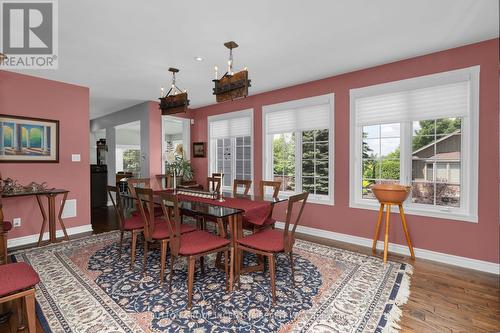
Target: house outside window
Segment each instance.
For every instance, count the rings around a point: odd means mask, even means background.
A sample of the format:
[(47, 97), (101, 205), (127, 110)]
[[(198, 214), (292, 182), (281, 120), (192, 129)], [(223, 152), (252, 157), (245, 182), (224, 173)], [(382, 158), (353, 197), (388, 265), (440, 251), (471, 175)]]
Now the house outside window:
[(351, 90), (350, 187), (350, 206), (357, 208), (378, 209), (378, 204), (371, 190), (371, 185), (378, 183), (395, 183), (413, 186), (411, 193), (405, 204), (407, 212), (418, 215), (437, 217), (477, 222), (478, 114), (479, 66), (357, 89)]
[(208, 117), (209, 149), (208, 155), (209, 157), (209, 175), (216, 172), (225, 174), (223, 175), (222, 190), (228, 191), (232, 191), (232, 183), (234, 179), (238, 179), (253, 180), (253, 109), (212, 116)]
[(281, 194), (288, 195), (305, 191), (310, 193), (309, 201), (318, 203), (333, 204), (333, 94), (320, 96), (271, 105), (263, 106), (264, 144), (264, 179), (281, 181)]

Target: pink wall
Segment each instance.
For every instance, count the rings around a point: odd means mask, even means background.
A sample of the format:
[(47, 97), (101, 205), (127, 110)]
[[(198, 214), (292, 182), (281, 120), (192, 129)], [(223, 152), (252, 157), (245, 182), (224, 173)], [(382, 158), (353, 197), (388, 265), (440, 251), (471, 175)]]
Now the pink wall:
[(162, 146), (162, 141), (161, 137), (162, 129), (162, 119), (161, 112), (158, 108), (158, 103), (154, 102), (150, 102), (149, 105), (149, 156), (149, 173), (151, 179), (155, 179), (155, 175), (162, 174), (161, 162), (162, 164), (162, 154), (161, 150)]
[[(495, 39), (479, 43), (358, 71), (256, 95), (240, 100), (214, 105), (192, 110), (189, 116), (196, 121), (191, 130), (191, 140), (207, 142), (207, 116), (251, 108), (254, 108), (254, 181), (259, 182), (262, 178), (262, 106), (297, 99), (335, 92), (335, 177), (334, 182), (335, 206), (308, 204), (302, 224), (310, 227), (352, 235), (371, 238), (377, 216), (377, 211), (349, 208), (349, 89), (361, 87), (477, 65), (481, 66), (480, 80), (479, 187), (479, 223), (473, 223), (417, 216), (408, 216), (414, 247), (498, 263), (499, 259), (499, 195), (498, 191), (499, 149), (499, 78), (498, 74), (499, 48), (499, 40)], [(192, 162), (198, 181), (203, 184), (207, 173), (207, 158), (193, 158)], [(390, 242), (406, 245), (400, 222), (391, 224)], [(275, 212), (276, 219), (284, 220), (282, 207)]]
[[(5, 114), (60, 120), (60, 128), (59, 163), (0, 163), (0, 171), (3, 178), (10, 177), (17, 180), (22, 184), (27, 184), (32, 181), (41, 182), (47, 182), (49, 187), (64, 188), (70, 191), (68, 199), (77, 199), (77, 217), (64, 219), (67, 228), (90, 224), (90, 180), (89, 157), (89, 92), (88, 88), (28, 76), (0, 70), (0, 113)], [(4, 211), (7, 220), (17, 217), (22, 217), (22, 227), (13, 229), (9, 234), (10, 239), (39, 233), (41, 225), (41, 215), (34, 196), (24, 198), (13, 198), (3, 199)], [(81, 154), (81, 162), (71, 162), (71, 154)]]

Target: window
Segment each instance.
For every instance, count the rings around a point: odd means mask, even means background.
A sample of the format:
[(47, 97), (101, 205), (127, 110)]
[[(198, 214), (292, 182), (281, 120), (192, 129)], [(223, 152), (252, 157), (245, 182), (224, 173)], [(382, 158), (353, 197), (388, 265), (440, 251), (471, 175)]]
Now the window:
[(329, 94), (295, 101), (265, 106), (263, 107), (264, 139), (265, 153), (264, 160), (264, 179), (280, 180), (282, 184), (281, 192), (287, 194), (299, 193), (303, 191), (309, 192), (311, 201), (321, 203), (333, 203), (333, 117), (332, 113), (333, 107), (333, 95)]
[(350, 207), (377, 209), (378, 204), (370, 189), (374, 183), (398, 183), (412, 186), (412, 191), (405, 204), (408, 212), (413, 214), (470, 221), (477, 221), (477, 127), (479, 67), (470, 68), (351, 90), (351, 114)]
[(224, 174), (223, 179), (222, 188), (230, 192), (233, 179), (253, 179), (252, 146), (252, 138), (253, 110), (245, 110), (217, 116), (212, 116), (208, 118), (209, 142), (209, 174), (216, 172), (220, 172)]

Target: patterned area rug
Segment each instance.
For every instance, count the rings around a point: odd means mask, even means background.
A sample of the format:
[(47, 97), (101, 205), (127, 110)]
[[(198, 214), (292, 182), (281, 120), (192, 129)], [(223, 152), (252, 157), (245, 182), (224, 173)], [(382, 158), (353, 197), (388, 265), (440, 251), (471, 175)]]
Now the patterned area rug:
[[(225, 273), (214, 267), (214, 256), (206, 261), (205, 275), (202, 275), (198, 266), (195, 278), (194, 302), (191, 311), (186, 310), (187, 296), (186, 275), (187, 269), (185, 260), (176, 260), (172, 291), (168, 292), (168, 283), (161, 287), (159, 283), (159, 249), (150, 252), (146, 273), (142, 272), (142, 251), (138, 251), (136, 269), (130, 270), (129, 238), (125, 240), (122, 258), (118, 257), (118, 232), (112, 232), (14, 253), (13, 260), (29, 262), (40, 275), (42, 281), (37, 287), (37, 315), (46, 332), (277, 332), (390, 332), (398, 330), (397, 322), (401, 314), (399, 306), (405, 303), (409, 294), (409, 283), (412, 266), (391, 261), (385, 264), (378, 258), (298, 240), (295, 246), (295, 262), (296, 286), (292, 284), (290, 266), (287, 256), (279, 256), (277, 263), (277, 306), (272, 306), (268, 273), (258, 272), (242, 275), (240, 289), (225, 294)], [(247, 264), (257, 259), (249, 255), (244, 258)]]

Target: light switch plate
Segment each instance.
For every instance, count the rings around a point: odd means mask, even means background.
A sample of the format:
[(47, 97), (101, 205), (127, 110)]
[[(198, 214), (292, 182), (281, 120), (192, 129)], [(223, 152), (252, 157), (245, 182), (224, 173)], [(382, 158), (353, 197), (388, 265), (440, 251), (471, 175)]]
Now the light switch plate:
[(72, 154), (72, 161), (75, 162), (80, 162), (81, 160), (81, 155), (79, 154)]
[(13, 218), (13, 227), (20, 227), (21, 225), (21, 218)]

